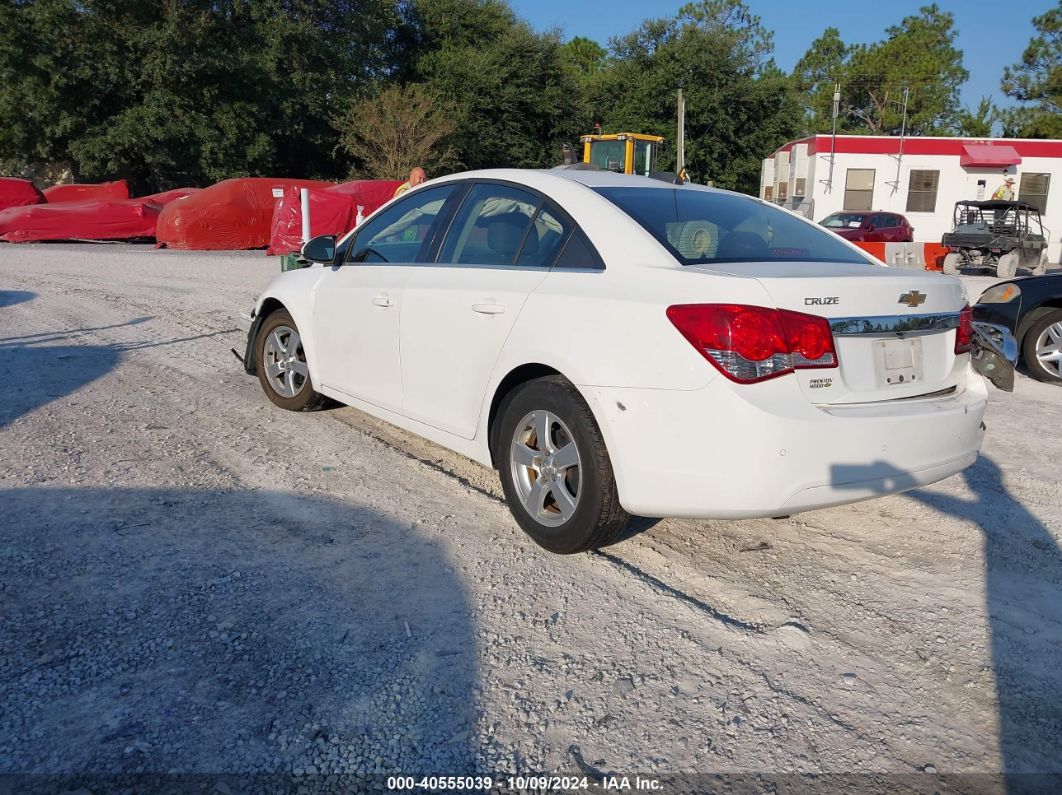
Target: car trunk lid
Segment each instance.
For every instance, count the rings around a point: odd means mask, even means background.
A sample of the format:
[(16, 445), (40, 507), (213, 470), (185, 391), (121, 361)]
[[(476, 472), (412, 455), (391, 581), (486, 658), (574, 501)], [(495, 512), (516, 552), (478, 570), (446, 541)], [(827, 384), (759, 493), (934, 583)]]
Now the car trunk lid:
[(954, 352), (959, 313), (967, 302), (960, 281), (937, 274), (850, 263), (769, 262), (698, 266), (702, 270), (754, 278), (765, 289), (777, 308), (828, 318), (833, 332), (839, 366), (835, 368), (798, 369), (794, 375), (809, 400), (820, 405), (861, 403), (914, 398), (950, 392), (960, 386), (965, 368)]

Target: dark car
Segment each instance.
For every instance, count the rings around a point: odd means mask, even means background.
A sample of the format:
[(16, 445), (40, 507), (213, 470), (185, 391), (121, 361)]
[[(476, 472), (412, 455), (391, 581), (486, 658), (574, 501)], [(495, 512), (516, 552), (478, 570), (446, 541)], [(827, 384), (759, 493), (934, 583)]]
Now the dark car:
[(1019, 266), (1029, 268), (1034, 275), (1042, 275), (1048, 265), (1047, 240), (1039, 208), (1021, 201), (990, 200), (986, 201), (959, 201), (955, 206), (952, 231), (944, 234), (941, 244), (950, 249), (943, 262), (944, 274), (957, 275), (962, 267), (994, 268), (999, 278), (1008, 279), (1014, 277)]
[(819, 223), (845, 239), (855, 242), (912, 242), (914, 230), (906, 218), (901, 214), (876, 211), (845, 211), (831, 214)]
[(1007, 329), (1017, 340), (1023, 360), (1031, 376), (1041, 381), (1062, 384), (1062, 272), (1049, 275), (1018, 278), (997, 283), (984, 292), (973, 309), (975, 323), (989, 323)]

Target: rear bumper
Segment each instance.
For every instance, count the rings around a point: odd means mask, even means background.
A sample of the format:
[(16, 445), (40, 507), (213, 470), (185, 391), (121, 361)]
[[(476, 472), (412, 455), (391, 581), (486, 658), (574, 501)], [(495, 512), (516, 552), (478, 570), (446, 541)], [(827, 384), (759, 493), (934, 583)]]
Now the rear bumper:
[(703, 518), (743, 518), (773, 516), (854, 502), (926, 485), (959, 472), (975, 461), (983, 439), (982, 420), (988, 398), (984, 380), (969, 373), (960, 393), (944, 397), (822, 408), (810, 404), (793, 378), (780, 378), (750, 387), (736, 387), (721, 377), (697, 391), (682, 391), (581, 387), (602, 426), (624, 508), (637, 515)]

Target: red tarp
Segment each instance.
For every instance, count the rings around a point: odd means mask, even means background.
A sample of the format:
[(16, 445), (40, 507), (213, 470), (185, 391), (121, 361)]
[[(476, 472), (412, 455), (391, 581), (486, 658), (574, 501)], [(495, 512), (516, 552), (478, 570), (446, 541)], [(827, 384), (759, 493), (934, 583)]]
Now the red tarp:
[(265, 248), (269, 243), (270, 225), (276, 203), (290, 187), (322, 188), (332, 183), (304, 180), (257, 178), (237, 178), (223, 181), (180, 201), (171, 203), (165, 207), (159, 218), (156, 235), (159, 245), (177, 249), (204, 250), (227, 250)]
[(154, 238), (157, 220), (164, 205), (198, 190), (193, 188), (183, 188), (149, 196), (132, 199), (112, 200), (71, 201), (27, 206), (0, 211), (0, 241), (21, 242), (52, 240), (120, 240)]
[(1009, 145), (969, 144), (963, 146), (963, 152), (960, 158), (960, 167), (1003, 167), (1020, 164), (1022, 159), (1015, 149)]
[[(322, 188), (310, 189), (309, 200), (310, 204), (311, 236), (330, 234), (341, 235), (354, 227), (358, 206), (363, 207), (363, 214), (367, 216), (391, 198), (401, 181), (360, 180)], [(286, 190), (283, 197), (277, 204), (272, 217), (268, 254), (285, 254), (299, 251), (302, 245), (301, 228), (302, 221), (300, 187), (292, 186)]]
[(0, 211), (13, 207), (20, 207), (44, 202), (44, 197), (31, 181), (17, 178), (0, 177)]
[(125, 180), (114, 181), (96, 184), (77, 184), (57, 185), (43, 190), (43, 194), (48, 203), (71, 202), (78, 202), (90, 200), (122, 200), (130, 198), (128, 186)]

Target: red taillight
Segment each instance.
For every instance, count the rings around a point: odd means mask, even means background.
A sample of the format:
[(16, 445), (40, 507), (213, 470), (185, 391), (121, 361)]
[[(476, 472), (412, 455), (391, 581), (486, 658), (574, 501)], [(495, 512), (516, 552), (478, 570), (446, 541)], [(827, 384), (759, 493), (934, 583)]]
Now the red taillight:
[(742, 383), (761, 381), (791, 372), (797, 369), (837, 367), (837, 357), (829, 321), (823, 318), (785, 310), (743, 305), (696, 304), (670, 306), (667, 311), (668, 318), (682, 335), (710, 362), (729, 378)]
[(973, 315), (971, 306), (967, 305), (960, 313), (959, 321), (959, 325), (957, 329), (954, 350), (955, 354), (961, 354), (969, 352), (972, 348), (973, 326)]

